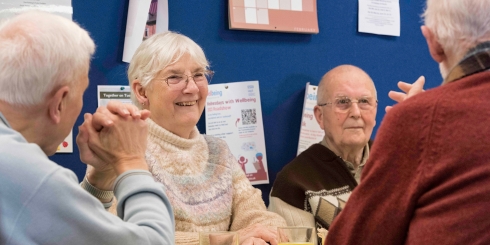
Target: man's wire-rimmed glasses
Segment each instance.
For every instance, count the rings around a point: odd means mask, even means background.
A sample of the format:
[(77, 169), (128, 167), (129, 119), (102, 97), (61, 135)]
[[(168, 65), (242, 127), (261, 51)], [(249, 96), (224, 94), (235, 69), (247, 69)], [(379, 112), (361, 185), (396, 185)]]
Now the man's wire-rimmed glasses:
[(165, 78), (158, 80), (164, 80), (171, 89), (176, 90), (180, 90), (184, 89), (187, 85), (191, 77), (198, 87), (204, 87), (204, 86), (209, 84), (214, 74), (214, 72), (210, 70), (204, 70), (206, 71), (201, 71), (195, 72), (190, 75), (184, 74), (173, 74)]
[(378, 101), (375, 99), (371, 97), (365, 97), (359, 98), (356, 100), (354, 100), (348, 97), (337, 97), (333, 102), (319, 103), (318, 106), (334, 105), (334, 109), (339, 112), (345, 113), (346, 112), (350, 109), (353, 103), (357, 103), (360, 110), (362, 110), (366, 111), (371, 110), (377, 106)]

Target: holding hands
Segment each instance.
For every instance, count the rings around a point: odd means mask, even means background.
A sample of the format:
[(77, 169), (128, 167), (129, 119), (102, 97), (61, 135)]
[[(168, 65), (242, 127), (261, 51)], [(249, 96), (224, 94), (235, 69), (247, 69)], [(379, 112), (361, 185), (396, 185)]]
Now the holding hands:
[(112, 101), (105, 107), (99, 107), (93, 115), (86, 113), (84, 116), (85, 121), (79, 128), (79, 133), (76, 140), (80, 153), (80, 157), (83, 162), (89, 165), (87, 176), (90, 183), (96, 187), (103, 190), (111, 190), (114, 180), (125, 171), (137, 169), (144, 170), (148, 170), (144, 156), (146, 148), (147, 126), (145, 120), (150, 116), (150, 112), (146, 109), (141, 111), (135, 106)]

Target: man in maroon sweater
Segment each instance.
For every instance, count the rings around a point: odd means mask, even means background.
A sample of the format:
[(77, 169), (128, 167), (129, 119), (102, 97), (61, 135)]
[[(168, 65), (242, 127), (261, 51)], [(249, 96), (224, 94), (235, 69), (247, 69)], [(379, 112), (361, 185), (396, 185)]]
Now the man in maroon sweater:
[(439, 65), (444, 80), (442, 86), (411, 97), (402, 103), (393, 107), (383, 120), (361, 179), (361, 184), (354, 190), (346, 206), (331, 226), (327, 239), (328, 245), (355, 244), (371, 245), (393, 244), (490, 244), (490, 125), (489, 101), (490, 87), (490, 0), (428, 0), (424, 15), (425, 25), (421, 28), (431, 55)]

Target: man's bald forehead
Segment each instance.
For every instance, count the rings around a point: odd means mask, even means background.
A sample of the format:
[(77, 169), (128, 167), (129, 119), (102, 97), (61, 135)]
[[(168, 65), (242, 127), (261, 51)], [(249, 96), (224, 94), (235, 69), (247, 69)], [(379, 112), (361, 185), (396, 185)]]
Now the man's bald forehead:
[(373, 93), (375, 97), (377, 97), (376, 93), (376, 89), (373, 81), (369, 75), (365, 71), (358, 67), (351, 65), (341, 65), (332, 69), (325, 74), (322, 78), (319, 85), (318, 92), (318, 96), (325, 100), (324, 96), (326, 96), (326, 91), (330, 89), (333, 84), (340, 82), (345, 82), (346, 77), (353, 78), (360, 81), (364, 81), (364, 83), (372, 86)]
[(341, 65), (332, 69), (325, 74), (322, 78), (321, 83), (325, 82), (329, 82), (333, 80), (336, 81), (335, 77), (344, 75), (345, 74), (351, 74), (355, 73), (357, 75), (361, 76), (365, 76), (369, 80), (373, 81), (372, 80), (368, 74), (363, 70), (358, 67), (351, 65)]

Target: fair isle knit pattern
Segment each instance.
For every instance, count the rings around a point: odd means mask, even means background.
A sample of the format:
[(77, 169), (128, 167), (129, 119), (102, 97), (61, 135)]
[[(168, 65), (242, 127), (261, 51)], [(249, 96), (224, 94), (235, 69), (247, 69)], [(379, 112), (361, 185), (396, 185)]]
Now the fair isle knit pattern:
[(259, 223), (269, 226), (280, 226), (285, 225), (284, 219), (275, 214), (267, 211), (261, 196), (260, 190), (253, 188), (224, 141), (215, 137), (203, 135), (195, 128), (188, 139), (182, 138), (164, 129), (148, 118), (149, 132), (146, 159), (152, 173), (157, 181), (163, 183), (174, 211), (176, 227), (176, 244), (198, 244), (198, 231), (216, 231), (239, 230), (252, 224)]

